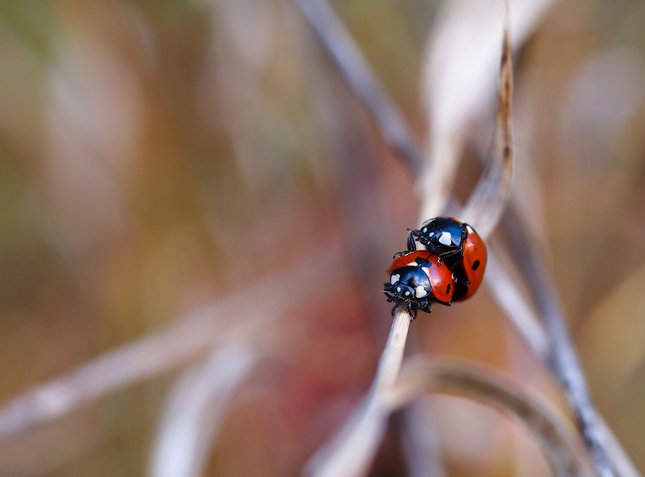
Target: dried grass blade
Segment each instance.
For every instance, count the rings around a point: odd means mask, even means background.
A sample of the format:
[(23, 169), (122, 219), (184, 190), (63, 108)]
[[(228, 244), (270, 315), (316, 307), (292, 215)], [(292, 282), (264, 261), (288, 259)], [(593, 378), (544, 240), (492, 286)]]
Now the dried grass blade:
[(598, 474), (603, 477), (611, 477), (616, 474), (609, 461), (605, 447), (606, 437), (602, 428), (599, 424), (600, 419), (590, 397), (586, 381), (578, 355), (570, 335), (565, 314), (551, 278), (535, 244), (530, 237), (524, 234), (520, 223), (514, 220), (519, 226), (514, 230), (510, 230), (514, 245), (520, 251), (521, 263), (528, 281), (529, 286), (540, 312), (545, 329), (553, 349), (552, 371), (559, 380), (578, 420), (579, 427)]
[(601, 415), (598, 415), (598, 424), (605, 439), (605, 443), (606, 449), (612, 464), (618, 475), (622, 477), (642, 477), (620, 443), (615, 436)]
[[(443, 3), (427, 44), (423, 83), (424, 94), (429, 114), (430, 155), (420, 176), (419, 187), (422, 198), (421, 222), (443, 213), (450, 196), (451, 186), (471, 123), (479, 117), (488, 114), (490, 93), (494, 90), (495, 74), (499, 71), (498, 64), (499, 49), (497, 35), (500, 30), (499, 14), (492, 2), (483, 2), (479, 0), (453, 0)], [(509, 13), (513, 27), (512, 44), (517, 48), (536, 27), (554, 0), (514, 0)], [(508, 13), (505, 1), (502, 5), (503, 14)]]
[(491, 369), (483, 366), (454, 360), (438, 361), (423, 357), (417, 357), (405, 363), (395, 385), (390, 389), (389, 400), (389, 411), (391, 412), (405, 405), (412, 400), (428, 392), (436, 392), (456, 394), (496, 407), (511, 414), (527, 427), (540, 443), (555, 474), (559, 477), (590, 477), (594, 475), (580, 444), (576, 445), (572, 435), (562, 423), (564, 418), (510, 381)]
[(388, 415), (384, 402), (389, 390), (396, 380), (400, 368), (411, 319), (408, 311), (402, 307), (396, 307), (392, 327), (385, 348), (380, 358), (376, 375), (369, 393), (360, 407), (346, 422), (339, 432), (312, 457), (305, 467), (305, 475), (313, 477), (359, 477), (365, 475), (381, 440), (385, 428)]
[[(215, 301), (181, 317), (167, 327), (110, 351), (65, 374), (32, 388), (0, 408), (0, 439), (59, 418), (71, 412), (77, 407), (112, 391), (155, 376), (190, 362), (205, 354), (216, 344), (237, 335), (261, 331), (266, 323), (318, 294), (332, 293), (332, 287), (338, 286), (338, 282), (318, 279), (322, 276), (334, 274), (341, 266), (339, 249), (333, 248), (317, 255), (316, 259), (250, 284), (220, 301)], [(276, 293), (276, 282), (292, 290), (296, 299), (285, 301), (282, 293)], [(271, 310), (271, 314), (257, 315), (256, 302), (264, 303), (263, 309)], [(248, 296), (254, 296), (254, 301), (249, 303)], [(252, 318), (246, 318), (247, 311)], [(310, 283), (318, 283), (315, 288)]]
[(512, 115), (511, 104), (513, 77), (512, 55), (508, 27), (507, 12), (505, 17), (499, 77), (499, 92), (496, 119), (496, 130), (492, 148), (487, 161), (484, 172), (463, 210), (460, 219), (470, 224), (484, 237), (488, 237), (497, 225), (508, 202), (513, 173)]

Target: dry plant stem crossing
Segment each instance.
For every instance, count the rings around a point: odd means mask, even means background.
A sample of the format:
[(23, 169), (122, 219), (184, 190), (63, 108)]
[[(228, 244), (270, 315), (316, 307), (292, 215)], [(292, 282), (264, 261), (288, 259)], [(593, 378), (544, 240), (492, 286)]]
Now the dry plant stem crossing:
[[(294, 0), (320, 38), (328, 53), (334, 60), (351, 88), (373, 114), (382, 134), (391, 147), (402, 156), (410, 169), (416, 174), (423, 159), (417, 142), (396, 106), (379, 83), (357, 45), (325, 0)], [(603, 444), (603, 432), (609, 435), (608, 440), (617, 443), (608, 426), (599, 427), (600, 420), (590, 399), (580, 364), (567, 330), (565, 319), (555, 293), (546, 275), (541, 273), (536, 259), (531, 259), (530, 263), (523, 263), (526, 274), (533, 279), (529, 283), (539, 306), (549, 340), (554, 350), (553, 358), (547, 364), (562, 383), (576, 415), (589, 452), (592, 457), (598, 473), (604, 477), (614, 475)], [(639, 475), (619, 446), (611, 446), (614, 450), (612, 457), (615, 466), (621, 465), (621, 475)], [(530, 345), (534, 346), (536, 341), (524, 336), (526, 330), (519, 328), (520, 332)], [(514, 221), (513, 227), (522, 227), (521, 221)], [(406, 129), (407, 134), (400, 134), (401, 128)], [(542, 350), (537, 350), (539, 355), (544, 356)]]

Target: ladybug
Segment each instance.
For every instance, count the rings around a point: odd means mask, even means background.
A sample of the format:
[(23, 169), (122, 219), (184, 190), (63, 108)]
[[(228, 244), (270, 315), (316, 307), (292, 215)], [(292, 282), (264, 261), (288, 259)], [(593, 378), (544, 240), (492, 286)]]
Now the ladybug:
[(429, 250), (438, 255), (442, 261), (446, 261), (451, 270), (460, 262), (464, 255), (463, 247), (470, 233), (476, 233), (470, 226), (453, 218), (445, 217), (439, 217), (425, 221), (422, 225), (420, 229), (411, 229), (409, 233), (407, 243), (408, 251), (412, 251), (416, 250), (416, 245), (415, 240), (417, 240)]
[(469, 232), (463, 246), (463, 259), (457, 264), (453, 270), (455, 278), (455, 291), (453, 297), (453, 301), (464, 301), (474, 294), (478, 289), (483, 279), (487, 260), (487, 252), (485, 244), (481, 238), (470, 226), (466, 226)]
[(439, 217), (425, 221), (419, 229), (410, 230), (408, 237), (408, 250), (413, 252), (416, 248), (415, 239), (425, 246), (428, 250), (438, 255), (440, 263), (444, 262), (453, 273), (455, 281), (455, 289), (453, 301), (463, 301), (473, 295), (481, 285), (486, 267), (487, 255), (486, 247), (482, 239), (471, 226), (454, 218), (446, 217)]
[(394, 301), (399, 304), (405, 304), (410, 312), (416, 316), (416, 311), (420, 310), (431, 313), (431, 303), (438, 303), (449, 306), (455, 292), (456, 284), (451, 271), (438, 255), (430, 251), (415, 251), (397, 256), (388, 270), (390, 277), (390, 282), (386, 283), (383, 292), (388, 296), (388, 302)]

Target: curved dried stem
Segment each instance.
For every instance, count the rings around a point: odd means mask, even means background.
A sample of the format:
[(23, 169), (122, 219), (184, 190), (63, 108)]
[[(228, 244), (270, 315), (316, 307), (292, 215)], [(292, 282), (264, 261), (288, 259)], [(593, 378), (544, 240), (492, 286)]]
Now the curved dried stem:
[(360, 407), (346, 422), (339, 432), (323, 447), (318, 451), (306, 465), (305, 474), (314, 477), (336, 477), (341, 475), (345, 477), (359, 477), (366, 473), (381, 440), (386, 424), (388, 413), (385, 403), (386, 397), (397, 378), (401, 365), (410, 323), (412, 318), (406, 308), (399, 306), (395, 308), (393, 324), (383, 352), (380, 358), (376, 375), (369, 393)]
[(513, 78), (512, 67), (512, 55), (509, 36), (507, 14), (505, 20), (499, 78), (499, 93), (496, 117), (496, 131), (492, 148), (487, 161), (484, 172), (462, 211), (460, 218), (474, 227), (482, 237), (488, 237), (497, 225), (508, 202), (513, 172), (513, 154), (511, 112), (511, 103)]
[(509, 413), (521, 422), (541, 444), (546, 457), (550, 463), (556, 476), (589, 477), (594, 475), (580, 444), (576, 445), (573, 435), (561, 424), (565, 419), (536, 398), (522, 390), (515, 384), (489, 368), (479, 365), (456, 361), (434, 361), (428, 358), (418, 357), (405, 363), (397, 381), (388, 394), (390, 413), (428, 392), (457, 394), (483, 403)]

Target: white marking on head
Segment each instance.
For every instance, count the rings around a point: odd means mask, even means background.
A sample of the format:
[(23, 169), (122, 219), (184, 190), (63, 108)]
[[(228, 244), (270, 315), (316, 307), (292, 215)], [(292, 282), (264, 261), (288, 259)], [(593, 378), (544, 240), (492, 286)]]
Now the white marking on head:
[(401, 291), (401, 287), (397, 287), (396, 290), (399, 294)]
[(421, 285), (420, 285), (416, 287), (415, 291), (415, 295), (417, 298), (421, 298), (425, 297), (428, 294), (424, 287)]
[(405, 295), (405, 296), (409, 296), (410, 294), (410, 292), (406, 290)]
[(445, 231), (441, 234), (441, 235), (438, 240), (439, 242), (440, 243), (447, 246), (451, 245), (451, 235), (449, 232)]
[(422, 230), (423, 233), (426, 233), (427, 231), (427, 227), (424, 227)]
[(400, 274), (396, 274), (391, 276), (391, 280), (390, 281), (391, 285), (393, 285), (397, 282), (398, 282), (400, 278)]

